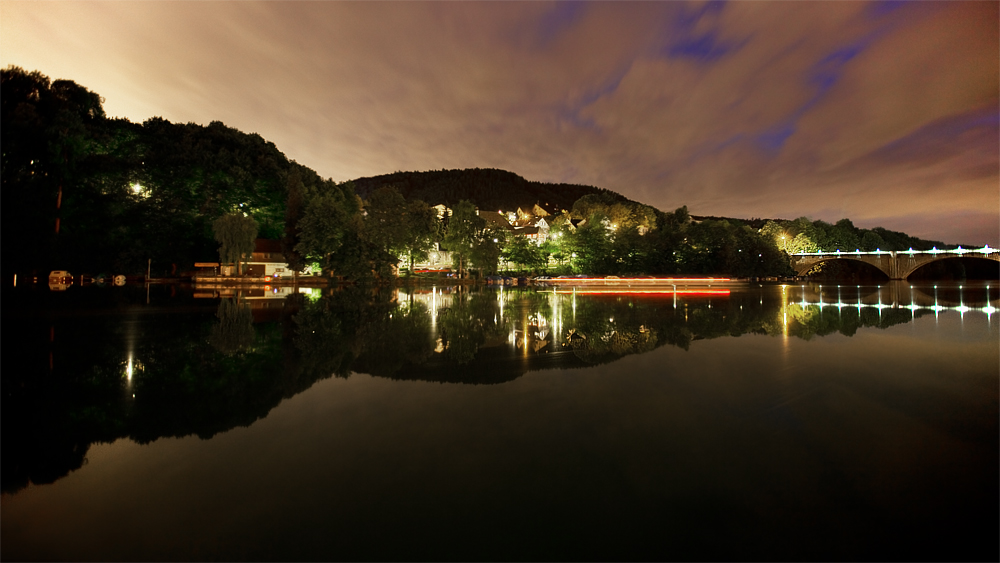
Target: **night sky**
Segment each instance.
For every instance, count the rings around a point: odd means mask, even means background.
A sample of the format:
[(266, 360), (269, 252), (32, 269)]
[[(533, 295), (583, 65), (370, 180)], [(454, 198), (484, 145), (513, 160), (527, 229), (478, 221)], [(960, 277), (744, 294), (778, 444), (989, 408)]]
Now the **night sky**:
[(608, 188), (667, 211), (686, 204), (694, 215), (852, 220), (860, 227), (880, 226), (950, 243), (1000, 245), (1000, 2), (886, 2), (575, 3), (109, 2), (14, 2), (0, 1), (0, 63), (72, 80), (104, 96), (107, 114), (140, 122), (154, 116), (203, 125), (215, 120), (270, 140), (290, 158), (338, 181), (399, 171), (481, 167), (507, 169), (531, 180), (588, 184)]

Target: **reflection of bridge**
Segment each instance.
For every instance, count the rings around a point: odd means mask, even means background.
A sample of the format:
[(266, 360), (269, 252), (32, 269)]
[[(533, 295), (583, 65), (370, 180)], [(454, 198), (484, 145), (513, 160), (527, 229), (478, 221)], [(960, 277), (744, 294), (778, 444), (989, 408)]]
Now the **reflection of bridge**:
[(863, 286), (841, 285), (826, 286), (813, 284), (805, 285), (782, 286), (782, 297), (785, 305), (816, 306), (823, 308), (832, 307), (837, 309), (852, 308), (860, 309), (873, 308), (881, 311), (885, 309), (904, 309), (912, 312), (923, 311), (941, 312), (956, 311), (962, 314), (969, 312), (983, 312), (988, 318), (998, 311), (996, 306), (1000, 292), (989, 284), (982, 284), (927, 286), (912, 286), (903, 282), (895, 281), (881, 286)]
[(798, 275), (806, 275), (812, 268), (821, 263), (833, 260), (850, 260), (863, 262), (871, 265), (883, 272), (891, 279), (905, 279), (917, 269), (932, 262), (954, 258), (982, 258), (1000, 262), (1000, 250), (987, 246), (980, 249), (971, 249), (939, 250), (935, 249), (924, 251), (885, 251), (865, 252), (861, 251), (849, 252), (824, 252), (792, 254), (792, 265)]

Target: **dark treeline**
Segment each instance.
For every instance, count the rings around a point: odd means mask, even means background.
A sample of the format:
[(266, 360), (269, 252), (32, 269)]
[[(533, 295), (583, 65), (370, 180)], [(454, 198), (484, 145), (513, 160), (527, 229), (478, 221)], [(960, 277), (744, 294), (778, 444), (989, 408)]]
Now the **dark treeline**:
[(284, 236), (288, 180), (293, 175), (304, 192), (330, 191), (334, 186), (309, 169), (288, 160), (276, 147), (256, 134), (246, 134), (214, 121), (207, 126), (172, 123), (157, 117), (140, 124), (105, 117), (100, 96), (68, 80), (51, 81), (41, 74), (12, 67), (2, 70), (2, 197), (3, 267), (6, 272), (28, 269), (112, 269), (117, 272), (144, 273), (147, 259), (153, 258), (158, 272), (192, 267), (193, 262), (218, 260), (218, 246), (213, 239), (212, 222), (221, 215), (241, 211), (256, 219), (261, 237), (278, 239)]
[(627, 198), (609, 190), (590, 186), (571, 184), (554, 184), (529, 181), (514, 173), (496, 169), (476, 169), (415, 172), (399, 172), (371, 177), (359, 178), (352, 181), (360, 195), (366, 199), (378, 188), (388, 186), (395, 188), (408, 200), (419, 199), (431, 205), (443, 204), (451, 208), (463, 200), (469, 200), (481, 209), (513, 211), (520, 207), (528, 209), (538, 203), (551, 213), (571, 209), (577, 200), (586, 195), (602, 195), (618, 202), (629, 202)]
[[(793, 221), (718, 219), (692, 220), (685, 207), (668, 214), (607, 190), (587, 186), (531, 182), (507, 171), (487, 169), (402, 172), (338, 184), (287, 158), (269, 141), (213, 122), (207, 126), (173, 123), (157, 117), (138, 124), (105, 116), (100, 96), (69, 80), (51, 80), (40, 73), (13, 67), (2, 70), (2, 268), (6, 275), (62, 269), (96, 273), (144, 273), (150, 259), (155, 277), (190, 271), (195, 262), (245, 263), (255, 236), (280, 241), (285, 260), (295, 272), (311, 266), (337, 278), (354, 281), (390, 281), (438, 245), (451, 252), (454, 270), (482, 275), (511, 272), (648, 275), (693, 274), (746, 277), (791, 275), (787, 253), (806, 250), (904, 250), (943, 245), (883, 229), (857, 229), (846, 219), (832, 225), (803, 218)], [(531, 208), (537, 203), (551, 211), (549, 240), (539, 246), (479, 217), (476, 210)], [(451, 216), (439, 219), (431, 206), (442, 203), (454, 210)]]
[(849, 309), (820, 312), (816, 305), (783, 304), (774, 292), (737, 292), (724, 299), (687, 299), (676, 309), (671, 299), (622, 296), (578, 298), (528, 290), (505, 291), (504, 312), (495, 291), (458, 291), (435, 318), (424, 300), (387, 289), (345, 286), (314, 299), (293, 294), (258, 323), (246, 300), (229, 298), (207, 303), (180, 292), (173, 298), (158, 293), (148, 307), (141, 287), (117, 290), (83, 289), (75, 296), (37, 290), (6, 306), (3, 324), (9, 350), (2, 358), (2, 491), (13, 492), (31, 483), (49, 483), (80, 467), (90, 445), (126, 437), (143, 444), (161, 437), (196, 435), (203, 438), (260, 420), (284, 399), (304, 391), (321, 379), (364, 373), (386, 378), (473, 384), (495, 384), (513, 380), (529, 371), (598, 365), (668, 345), (688, 350), (697, 340), (753, 334), (807, 338), (836, 333), (852, 335), (861, 327), (886, 327), (911, 321), (914, 314), (907, 310)]

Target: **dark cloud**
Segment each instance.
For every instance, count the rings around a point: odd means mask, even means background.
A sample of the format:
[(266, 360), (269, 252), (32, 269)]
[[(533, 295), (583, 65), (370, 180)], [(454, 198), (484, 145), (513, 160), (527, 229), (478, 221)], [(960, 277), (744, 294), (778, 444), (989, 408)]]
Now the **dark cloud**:
[(846, 216), (863, 226), (884, 226), (948, 241), (1000, 243), (1000, 159), (997, 144), (1000, 15), (997, 2), (898, 3), (816, 2), (602, 3), (108, 2), (0, 3), (0, 61), (74, 80), (104, 95), (108, 112), (139, 121), (158, 115), (178, 122), (221, 121), (272, 140), (292, 158), (338, 180), (402, 170), (478, 167), (502, 167), (532, 179), (597, 184), (667, 210), (687, 203), (694, 213), (737, 216), (810, 217), (833, 221)]

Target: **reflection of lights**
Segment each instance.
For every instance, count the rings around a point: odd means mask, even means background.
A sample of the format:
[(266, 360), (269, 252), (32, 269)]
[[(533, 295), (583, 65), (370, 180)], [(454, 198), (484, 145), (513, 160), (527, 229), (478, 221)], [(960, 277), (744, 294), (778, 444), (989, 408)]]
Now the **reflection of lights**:
[(560, 294), (587, 295), (683, 295), (696, 296), (719, 295), (730, 295), (730, 290), (726, 289), (661, 289), (607, 289), (595, 288), (591, 289), (581, 288), (580, 289), (574, 288), (572, 292), (568, 291), (561, 291)]
[(143, 371), (144, 367), (141, 361), (135, 359), (132, 352), (129, 352), (124, 367), (124, 374), (126, 378), (126, 387), (131, 388), (133, 384), (133, 380), (139, 373)]
[(864, 309), (875, 309), (879, 311), (886, 309), (895, 309), (908, 310), (914, 313), (922, 310), (927, 311), (931, 311), (937, 314), (941, 312), (954, 311), (961, 313), (976, 312), (981, 312), (990, 315), (998, 311), (992, 304), (980, 307), (976, 307), (965, 305), (952, 306), (940, 305), (936, 300), (934, 305), (920, 305), (912, 303), (905, 305), (895, 305), (879, 303), (877, 304), (866, 304), (861, 302), (853, 303), (848, 303), (839, 301), (835, 303), (825, 303), (821, 302), (811, 303), (806, 303), (806, 305), (819, 307), (820, 312), (821, 310), (828, 307), (857, 309), (859, 312)]
[(706, 278), (619, 278), (615, 279), (599, 278), (557, 278), (546, 280), (550, 283), (583, 284), (592, 283), (614, 284), (627, 283), (631, 284), (642, 283), (653, 285), (662, 284), (707, 283), (723, 283), (732, 281), (731, 278), (715, 278), (710, 277)]

